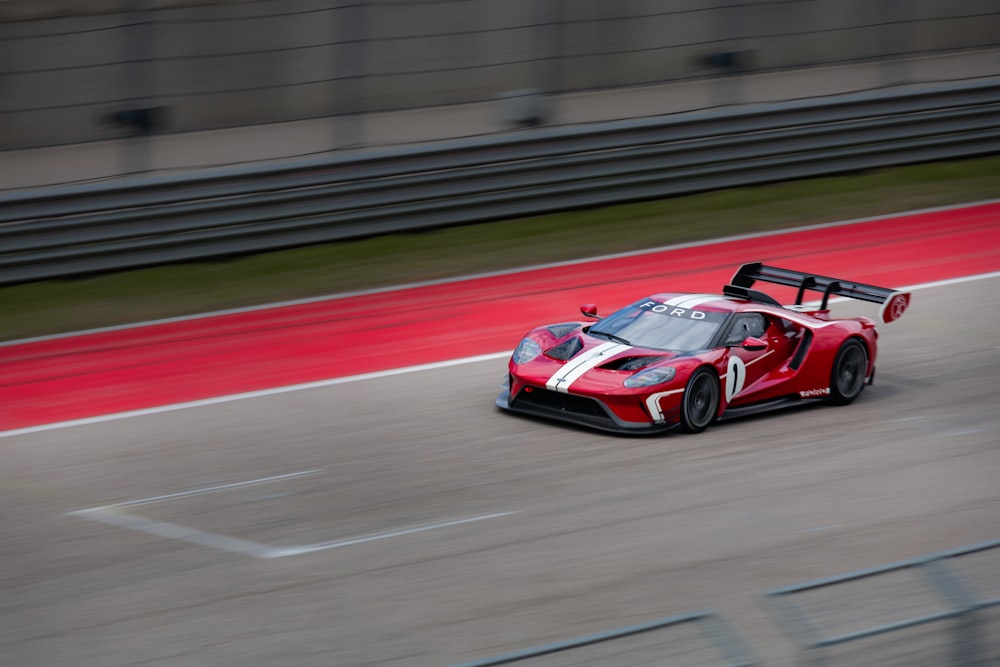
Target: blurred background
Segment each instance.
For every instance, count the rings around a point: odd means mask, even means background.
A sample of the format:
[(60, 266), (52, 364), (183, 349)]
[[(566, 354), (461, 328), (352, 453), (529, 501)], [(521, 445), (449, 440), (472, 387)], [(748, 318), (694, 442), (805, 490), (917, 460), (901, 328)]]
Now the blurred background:
[[(720, 237), (992, 199), (1000, 192), (1000, 2), (984, 0), (0, 0), (0, 334), (7, 395), (56, 414), (90, 398), (121, 402), (135, 390), (106, 373), (108, 363), (159, 402), (170, 385), (209, 393), (226, 372), (258, 382), (279, 367), (252, 346), (239, 365), (206, 351), (234, 347), (228, 332), (191, 344), (192, 362), (135, 342), (136, 359), (117, 342), (102, 356), (82, 351), (93, 372), (48, 349), (51, 334), (432, 280)], [(13, 664), (293, 664), (441, 664), (706, 607), (736, 620), (769, 665), (791, 664), (832, 637), (846, 646), (829, 665), (996, 664), (1000, 655), (996, 470), (996, 289), (987, 284), (929, 295), (894, 335), (877, 393), (848, 417), (813, 411), (745, 423), (695, 443), (630, 443), (491, 417), (502, 361), (430, 376), (381, 378), (367, 390), (341, 383), (263, 403), (207, 405), (203, 412), (153, 414), (133, 430), (125, 420), (35, 433), (7, 431), (4, 484), (6, 574), (0, 654)], [(470, 500), (476, 512), (539, 507), (467, 543), (416, 537), (384, 551), (345, 552), (334, 564), (306, 558), (276, 568), (117, 532), (106, 510), (172, 499), (159, 518), (267, 541), (279, 527), (291, 545), (305, 545), (452, 518)], [(296, 345), (284, 323), (265, 326), (268, 348), (314, 371), (318, 348), (338, 336), (335, 363), (363, 334), (312, 334)], [(992, 210), (980, 213), (985, 263), (1000, 237)], [(653, 624), (667, 633), (713, 622), (700, 612)], [(288, 477), (289, 489), (220, 498), (218, 494)], [(897, 642), (902, 658), (874, 661), (867, 640)], [(418, 344), (452, 344), (455, 332), (423, 326)], [(809, 176), (848, 173), (864, 182), (802, 183)], [(870, 174), (886, 166), (915, 164), (925, 170)], [(511, 314), (499, 291), (496, 320)], [(60, 396), (39, 378), (69, 385)], [(910, 100), (879, 91), (922, 91)]]
[[(572, 124), (991, 76), (1000, 69), (1000, 7), (994, 0), (680, 0), (670, 3), (653, 0), (216, 0), (0, 0), (0, 174), (5, 188), (105, 178), (124, 173), (183, 169), (318, 155), (330, 151), (393, 146), (505, 132), (538, 125)], [(86, 149), (34, 151), (83, 142), (104, 142)], [(130, 151), (118, 150), (114, 141), (138, 136)]]

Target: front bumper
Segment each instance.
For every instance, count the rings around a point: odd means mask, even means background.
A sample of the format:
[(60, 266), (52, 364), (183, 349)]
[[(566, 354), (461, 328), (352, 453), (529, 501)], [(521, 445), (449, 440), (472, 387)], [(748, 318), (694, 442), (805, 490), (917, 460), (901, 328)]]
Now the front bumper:
[(520, 390), (516, 396), (512, 398), (509, 389), (503, 390), (496, 400), (497, 407), (509, 411), (581, 425), (600, 430), (621, 434), (647, 434), (667, 432), (676, 428), (678, 423), (633, 422), (622, 420), (605, 404), (597, 398), (559, 392), (537, 387), (527, 387)]

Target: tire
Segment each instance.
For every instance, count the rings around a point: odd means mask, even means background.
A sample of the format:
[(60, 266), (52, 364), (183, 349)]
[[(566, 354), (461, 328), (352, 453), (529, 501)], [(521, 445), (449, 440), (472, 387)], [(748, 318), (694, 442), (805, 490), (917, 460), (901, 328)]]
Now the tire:
[(718, 413), (720, 397), (720, 382), (715, 373), (706, 368), (699, 368), (690, 376), (681, 401), (680, 418), (681, 430), (686, 433), (699, 433), (705, 430), (715, 419)]
[(831, 371), (829, 404), (838, 405), (846, 405), (854, 401), (861, 393), (865, 385), (868, 362), (868, 355), (865, 346), (859, 341), (855, 339), (849, 339), (843, 343), (838, 351)]

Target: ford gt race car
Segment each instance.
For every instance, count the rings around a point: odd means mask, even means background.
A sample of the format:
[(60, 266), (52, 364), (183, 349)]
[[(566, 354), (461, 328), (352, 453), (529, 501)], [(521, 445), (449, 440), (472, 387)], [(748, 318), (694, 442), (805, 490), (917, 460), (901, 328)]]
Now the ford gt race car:
[[(567, 322), (538, 327), (529, 332), (515, 349), (509, 362), (507, 384), (495, 403), (504, 410), (561, 420), (618, 433), (641, 433), (679, 429), (691, 433), (701, 432), (714, 421), (782, 407), (820, 401), (838, 405), (850, 404), (874, 378), (878, 334), (875, 321), (867, 317), (832, 319), (827, 306), (831, 295), (881, 303), (881, 321), (890, 322), (901, 316), (910, 303), (910, 294), (880, 287), (753, 263), (741, 266), (721, 294), (661, 293), (644, 298), (603, 318), (592, 304), (581, 306), (581, 313), (597, 322)], [(752, 289), (757, 280), (798, 288), (795, 304), (785, 306), (764, 292)], [(803, 297), (809, 290), (823, 294), (819, 307), (803, 305)]]

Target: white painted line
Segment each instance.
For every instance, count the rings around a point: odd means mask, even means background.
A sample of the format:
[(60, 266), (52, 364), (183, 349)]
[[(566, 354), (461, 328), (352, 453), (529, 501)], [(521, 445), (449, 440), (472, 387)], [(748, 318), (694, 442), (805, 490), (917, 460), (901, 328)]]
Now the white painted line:
[(482, 361), (508, 358), (514, 350), (507, 351), (458, 359), (350, 376), (229, 395), (117, 413), (4, 431), (0, 431), (0, 438), (9, 437), (65, 428), (88, 425), (140, 416), (150, 415), (190, 408), (200, 407), (303, 390), (333, 386), (363, 380), (375, 379), (428, 370), (432, 370)]
[[(94, 424), (185, 409), (225, 403), (252, 398), (263, 397), (296, 391), (332, 386), (354, 382), (443, 368), (509, 357), (513, 350), (376, 372), (242, 393), (139, 410), (117, 413), (5, 431), (0, 431), (0, 438), (31, 434), (46, 431)], [(981, 280), (1000, 278), (1000, 271), (901, 287), (900, 291), (913, 291), (952, 285)]]
[(109, 525), (133, 530), (161, 537), (177, 540), (224, 551), (246, 555), (261, 559), (274, 558), (282, 555), (274, 547), (250, 541), (191, 528), (176, 524), (143, 518), (116, 511), (111, 506), (68, 512), (69, 515), (78, 516)]
[(422, 525), (410, 528), (338, 541), (302, 546), (279, 547), (192, 528), (178, 524), (150, 519), (118, 511), (119, 504), (67, 512), (68, 516), (76, 516), (100, 523), (219, 550), (249, 556), (260, 559), (269, 559), (300, 555), (423, 532), (436, 529), (482, 521), (515, 514), (519, 511), (497, 513)]
[(838, 524), (832, 524), (830, 525), (826, 525), (815, 527), (800, 529), (799, 533), (800, 532), (821, 532), (836, 529), (840, 527)]
[[(989, 273), (937, 281), (908, 286), (899, 288), (900, 291), (911, 291), (934, 288), (975, 281), (996, 278), (1000, 278), (1000, 271)], [(828, 299), (828, 303), (843, 303), (855, 300), (850, 297), (839, 296)], [(806, 305), (819, 306), (823, 300), (817, 299), (806, 303)]]
[(980, 280), (996, 278), (1000, 277), (1000, 270), (995, 272), (942, 280), (919, 284), (911, 286), (906, 286), (898, 289), (903, 291), (908, 290), (914, 290), (927, 289), (958, 284)]
[(246, 481), (223, 484), (167, 494), (158, 496), (121, 502), (106, 506), (112, 508), (131, 506), (158, 502), (185, 497), (219, 492), (227, 490), (291, 479), (319, 473), (323, 469), (313, 469), (267, 477)]
[(0, 347), (149, 326), (186, 321), (329, 301), (446, 284), (588, 263), (705, 246), (829, 228), (859, 224), (901, 217), (944, 211), (951, 211), (998, 203), (1000, 198), (967, 203), (905, 211), (877, 216), (803, 226), (784, 229), (735, 235), (719, 238), (675, 244), (639, 250), (529, 266), (483, 273), (362, 290), (271, 303), (126, 324), (0, 342)]
[(981, 427), (979, 428), (968, 428), (955, 431), (947, 433), (947, 436), (951, 437), (955, 437), (969, 435), (973, 435), (992, 431), (992, 428)]
[(338, 541), (280, 549), (280, 556), (298, 555), (348, 546), (442, 528), (487, 520), (507, 516), (518, 513), (518, 511), (512, 511), (472, 517), (418, 526), (410, 528), (365, 536)]

